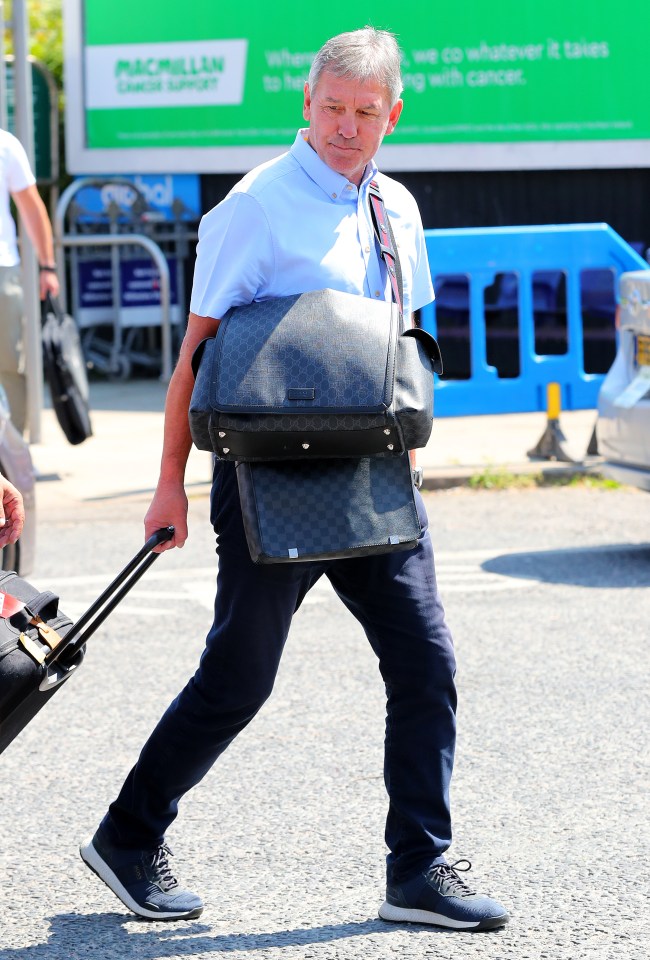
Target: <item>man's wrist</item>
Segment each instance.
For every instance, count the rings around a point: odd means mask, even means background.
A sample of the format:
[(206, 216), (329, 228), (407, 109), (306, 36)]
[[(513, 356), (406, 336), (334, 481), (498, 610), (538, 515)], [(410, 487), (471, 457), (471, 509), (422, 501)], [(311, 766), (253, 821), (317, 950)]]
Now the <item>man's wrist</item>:
[(44, 272), (57, 273), (57, 268), (55, 264), (39, 264), (39, 272)]

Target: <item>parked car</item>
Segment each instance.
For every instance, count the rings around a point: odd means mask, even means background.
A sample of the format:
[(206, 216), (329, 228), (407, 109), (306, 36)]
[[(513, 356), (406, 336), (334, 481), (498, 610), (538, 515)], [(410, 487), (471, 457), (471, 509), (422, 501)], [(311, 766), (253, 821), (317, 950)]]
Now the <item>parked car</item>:
[(1, 551), (0, 568), (4, 570), (13, 570), (24, 576), (32, 571), (35, 558), (35, 537), (36, 529), (35, 506), (35, 476), (29, 448), (11, 422), (9, 406), (4, 388), (0, 384), (0, 472), (23, 494), (26, 517), (23, 532), (18, 542), (7, 546)]
[(620, 278), (620, 295), (618, 321), (619, 335), (616, 357), (599, 393), (596, 433), (599, 452), (605, 459), (602, 469), (606, 475), (616, 480), (650, 491), (650, 270), (624, 273)]

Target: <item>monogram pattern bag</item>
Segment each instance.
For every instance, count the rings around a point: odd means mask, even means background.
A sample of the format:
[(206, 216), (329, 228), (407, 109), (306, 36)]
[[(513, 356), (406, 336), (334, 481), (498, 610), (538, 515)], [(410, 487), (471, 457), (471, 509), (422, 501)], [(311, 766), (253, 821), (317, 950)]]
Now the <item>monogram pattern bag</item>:
[(383, 257), (389, 271), (395, 302), (383, 302), (328, 289), (231, 308), (222, 319), (216, 336), (200, 344), (193, 361), (196, 380), (188, 413), (195, 446), (213, 451), (221, 459), (252, 461), (398, 455), (427, 444), (432, 427), (434, 372), (442, 372), (440, 352), (434, 337), (419, 328), (403, 329), (401, 271), (380, 194), (371, 190), (371, 201)]
[(231, 310), (221, 322), (216, 339), (204, 343), (189, 414), (194, 442), (214, 450), (219, 458), (235, 459), (242, 515), (252, 562), (266, 564), (358, 557), (413, 548), (422, 533), (416, 507), (408, 450), (425, 444), (431, 428), (434, 370), (442, 371), (437, 343), (420, 329), (403, 331), (401, 270), (381, 198), (370, 193), (380, 248), (389, 272), (395, 303), (382, 303), (328, 289)]
[(252, 561), (261, 564), (356, 557), (409, 549), (415, 546), (421, 530), (416, 508), (408, 454), (383, 459), (378, 457), (337, 460), (303, 460), (296, 462), (258, 463), (238, 463), (236, 468), (245, 532)]

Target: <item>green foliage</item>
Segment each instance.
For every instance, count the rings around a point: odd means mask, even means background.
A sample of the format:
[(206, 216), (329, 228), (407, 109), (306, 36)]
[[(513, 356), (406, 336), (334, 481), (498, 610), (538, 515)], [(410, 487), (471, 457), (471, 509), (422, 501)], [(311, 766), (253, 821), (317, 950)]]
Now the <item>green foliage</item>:
[(536, 485), (536, 475), (530, 474), (521, 475), (512, 473), (502, 468), (489, 466), (472, 475), (468, 482), (469, 488), (477, 490), (501, 490), (514, 488), (531, 487)]
[[(62, 90), (63, 80), (63, 31), (62, 0), (28, 0), (29, 52), (46, 66), (54, 76), (58, 87)], [(4, 7), (5, 26), (10, 27), (12, 14), (12, 0), (5, 0)], [(5, 29), (5, 53), (13, 53), (11, 29)]]
[(544, 480), (544, 486), (563, 486), (580, 487), (592, 489), (609, 490), (619, 489), (621, 485), (619, 482), (605, 477), (597, 473), (591, 473), (583, 474), (577, 473), (566, 475), (545, 475)]
[(581, 471), (551, 471), (519, 474), (515, 474), (500, 467), (489, 466), (471, 476), (468, 482), (470, 488), (476, 490), (499, 490), (562, 486), (578, 487), (607, 490), (619, 488), (619, 484), (615, 481), (608, 479), (597, 473), (585, 473)]
[[(27, 0), (29, 54), (41, 62), (52, 75), (59, 92), (58, 100), (59, 114), (59, 168), (61, 172), (58, 185), (62, 190), (70, 179), (65, 172), (65, 160), (63, 109), (63, 30), (62, 0)], [(13, 54), (12, 15), (13, 0), (4, 0), (3, 13), (5, 26), (4, 45), (4, 54)]]

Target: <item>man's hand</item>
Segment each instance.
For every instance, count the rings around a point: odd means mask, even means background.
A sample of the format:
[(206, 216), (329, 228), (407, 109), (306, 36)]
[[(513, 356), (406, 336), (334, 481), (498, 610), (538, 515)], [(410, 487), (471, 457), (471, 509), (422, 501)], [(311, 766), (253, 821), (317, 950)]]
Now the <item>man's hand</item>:
[(25, 518), (23, 499), (19, 491), (0, 474), (0, 548), (17, 541), (22, 531)]
[(144, 523), (145, 529), (145, 539), (147, 539), (160, 528), (174, 525), (175, 533), (173, 538), (157, 546), (153, 552), (160, 553), (175, 547), (183, 547), (188, 535), (187, 522), (188, 501), (182, 482), (159, 481), (154, 497), (145, 517)]
[(187, 328), (180, 350), (178, 362), (169, 384), (165, 406), (164, 434), (160, 476), (154, 497), (145, 517), (145, 532), (147, 539), (159, 528), (173, 525), (175, 529), (174, 537), (155, 548), (155, 552), (161, 552), (176, 547), (182, 547), (187, 537), (187, 516), (188, 504), (184, 486), (185, 469), (192, 444), (188, 417), (188, 413), (194, 382), (191, 360), (194, 351), (199, 342), (206, 337), (215, 335), (220, 320), (200, 316), (190, 313)]
[(48, 270), (46, 271), (39, 271), (39, 291), (41, 301), (45, 300), (48, 293), (54, 297), (58, 297), (60, 290), (60, 286), (57, 274), (53, 271)]

